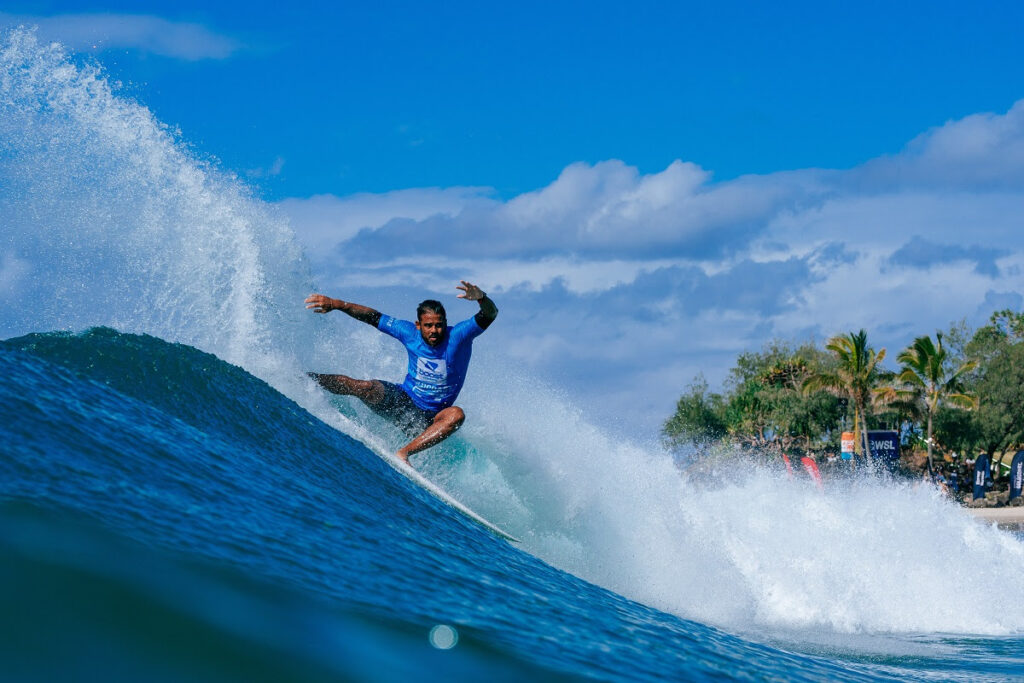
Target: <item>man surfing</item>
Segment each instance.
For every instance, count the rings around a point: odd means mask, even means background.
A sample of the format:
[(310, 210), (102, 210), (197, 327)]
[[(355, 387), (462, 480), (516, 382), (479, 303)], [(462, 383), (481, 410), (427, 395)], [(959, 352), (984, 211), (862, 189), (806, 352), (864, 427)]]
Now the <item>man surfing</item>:
[(356, 319), (371, 325), (402, 342), (408, 353), (408, 372), (402, 385), (376, 379), (359, 380), (338, 374), (307, 373), (322, 386), (333, 393), (357, 397), (376, 413), (393, 422), (414, 439), (395, 453), (405, 464), (409, 465), (409, 456), (439, 443), (456, 431), (464, 422), (466, 413), (454, 403), (464, 383), (471, 355), (473, 339), (482, 334), (496, 318), (498, 310), (493, 301), (477, 286), (466, 281), (461, 281), (459, 298), (478, 302), (480, 310), (471, 318), (449, 328), (443, 304), (435, 300), (426, 300), (418, 305), (416, 323), (390, 317), (371, 308), (314, 293), (305, 300), (306, 308), (320, 314), (339, 310)]

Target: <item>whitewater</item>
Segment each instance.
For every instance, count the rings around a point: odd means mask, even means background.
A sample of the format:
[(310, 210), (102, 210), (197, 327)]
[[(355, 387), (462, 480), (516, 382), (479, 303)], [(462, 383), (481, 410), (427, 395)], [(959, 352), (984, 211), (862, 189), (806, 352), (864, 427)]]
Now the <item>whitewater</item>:
[[(328, 396), (305, 377), (307, 369), (399, 379), (405, 355), (365, 326), (308, 313), (301, 302), (317, 285), (284, 214), (158, 121), (144, 105), (119, 95), (99, 67), (17, 29), (0, 36), (0, 363), (0, 572), (6, 604), (19, 606), (4, 625), (4, 660), (17, 681), (74, 678), (85, 670), (102, 679), (301, 680), (571, 679), (642, 680), (718, 678), (1004, 680), (1024, 672), (1024, 541), (975, 521), (933, 489), (869, 477), (830, 482), (824, 492), (767, 468), (693, 480), (660, 449), (615, 438), (538, 379), (509, 373), (499, 358), (477, 354), (460, 401), (472, 416), (457, 436), (413, 461), (428, 478), (523, 542), (513, 545), (491, 536), (396, 473), (376, 455), (397, 448), (403, 436), (356, 403)], [(441, 624), (460, 636), (454, 648), (431, 647), (430, 630)]]

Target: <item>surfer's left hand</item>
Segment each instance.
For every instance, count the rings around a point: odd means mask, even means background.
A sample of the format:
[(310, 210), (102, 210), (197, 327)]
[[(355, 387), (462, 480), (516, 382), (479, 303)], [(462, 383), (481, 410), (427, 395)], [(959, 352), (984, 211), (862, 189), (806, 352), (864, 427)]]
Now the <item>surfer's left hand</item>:
[(462, 286), (456, 286), (456, 288), (463, 291), (464, 293), (456, 296), (471, 301), (477, 301), (485, 297), (487, 295), (477, 286), (464, 280), (461, 280)]

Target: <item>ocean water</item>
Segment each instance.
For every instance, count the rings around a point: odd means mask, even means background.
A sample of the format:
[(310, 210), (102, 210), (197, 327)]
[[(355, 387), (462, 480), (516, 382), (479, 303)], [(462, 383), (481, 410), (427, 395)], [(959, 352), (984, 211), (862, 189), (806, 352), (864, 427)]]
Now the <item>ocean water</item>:
[(399, 376), (403, 359), (368, 330), (328, 324), (300, 304), (315, 284), (287, 222), (236, 179), (192, 151), (142, 105), (118, 95), (99, 69), (22, 30), (0, 37), (0, 437), (0, 592), (5, 610), (0, 641), (4, 680), (510, 680), (1003, 680), (1024, 678), (1024, 541), (970, 518), (931, 489), (871, 478), (829, 482), (824, 492), (769, 470), (724, 472), (714, 478), (691, 478), (658, 449), (609, 436), (556, 392), (534, 379), (489, 372), (481, 357), (463, 396), (475, 416), (458, 435), (414, 461), (421, 471), (522, 542), (513, 544), (496, 538), (402, 477), (378, 456), (399, 443), (400, 435), (349, 400), (328, 397), (304, 377), (304, 370), (343, 367), (361, 375)]

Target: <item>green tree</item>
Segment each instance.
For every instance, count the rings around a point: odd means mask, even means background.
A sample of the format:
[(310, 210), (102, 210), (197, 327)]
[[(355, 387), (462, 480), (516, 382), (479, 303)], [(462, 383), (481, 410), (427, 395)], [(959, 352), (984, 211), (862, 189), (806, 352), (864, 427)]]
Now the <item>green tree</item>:
[(727, 382), (729, 390), (725, 405), (725, 423), (731, 437), (745, 446), (784, 452), (798, 444), (807, 450), (822, 446), (839, 418), (840, 406), (834, 398), (823, 393), (803, 394), (802, 387), (805, 378), (829, 365), (831, 359), (811, 342), (795, 347), (788, 343), (773, 340), (758, 352), (747, 352), (740, 354)]
[(756, 377), (745, 380), (741, 383), (733, 386), (725, 406), (724, 416), (727, 430), (732, 438), (748, 447), (764, 447), (768, 445), (772, 430), (771, 411), (771, 398), (760, 381)]
[(723, 415), (724, 411), (723, 398), (718, 394), (708, 392), (708, 383), (699, 375), (677, 402), (676, 411), (665, 423), (662, 430), (663, 436), (670, 447), (677, 448), (685, 443), (704, 444), (723, 438), (728, 433)]
[[(978, 401), (974, 395), (964, 390), (963, 377), (977, 366), (977, 362), (969, 360), (952, 369), (949, 357), (943, 345), (942, 332), (937, 332), (935, 341), (928, 335), (918, 337), (896, 358), (903, 366), (896, 380), (906, 385), (912, 395), (923, 404), (927, 422), (927, 458), (929, 474), (933, 468), (933, 421), (935, 415), (941, 405), (970, 410), (977, 407)], [(897, 390), (893, 393), (900, 396), (903, 391)]]
[(974, 360), (976, 367), (962, 376), (965, 390), (979, 397), (978, 408), (962, 415), (960, 410), (940, 407), (935, 417), (935, 432), (940, 441), (963, 452), (979, 448), (990, 454), (1017, 445), (1024, 439), (1024, 314), (1003, 310), (992, 314), (989, 324), (977, 329), (962, 346), (962, 359)]
[(759, 352), (746, 352), (739, 355), (727, 381), (725, 395), (710, 392), (704, 379), (699, 376), (678, 401), (675, 413), (663, 426), (662, 434), (670, 448), (686, 443), (705, 444), (711, 441), (726, 440), (754, 449), (784, 451), (798, 445), (808, 451), (822, 446), (839, 419), (840, 403), (827, 393), (804, 394), (801, 390), (804, 379), (828, 363), (830, 357), (810, 343), (795, 347), (784, 342), (772, 341)]
[(996, 452), (1015, 446), (1024, 440), (1024, 342), (1007, 345), (997, 353), (990, 355), (975, 385), (975, 389), (980, 399), (978, 409), (972, 412), (972, 426), (977, 430), (978, 438), (975, 446), (987, 452), (990, 456)]
[(807, 378), (828, 366), (828, 359), (821, 351), (810, 345), (799, 347), (791, 356), (775, 361), (759, 379), (765, 390), (773, 432), (778, 447), (787, 451), (799, 442), (807, 452), (823, 446), (841, 418), (840, 402), (826, 392), (804, 393), (802, 389)]
[(867, 412), (878, 394), (879, 385), (885, 376), (880, 364), (887, 354), (884, 348), (877, 352), (868, 345), (866, 331), (862, 329), (858, 332), (834, 336), (826, 343), (826, 349), (833, 354), (836, 362), (834, 366), (814, 373), (807, 377), (802, 386), (804, 393), (824, 391), (848, 400), (854, 409), (855, 450), (859, 453), (869, 453), (866, 420)]

